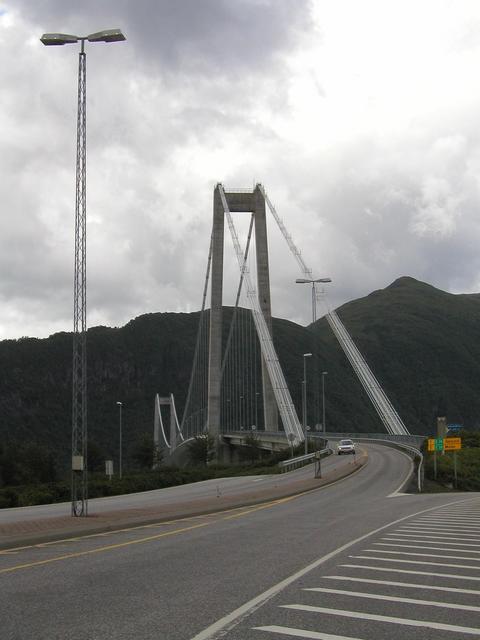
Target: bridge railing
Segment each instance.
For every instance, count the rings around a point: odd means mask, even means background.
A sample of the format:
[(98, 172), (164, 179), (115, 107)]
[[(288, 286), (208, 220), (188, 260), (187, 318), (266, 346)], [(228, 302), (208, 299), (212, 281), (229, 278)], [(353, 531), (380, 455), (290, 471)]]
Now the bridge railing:
[[(328, 432), (324, 434), (319, 432), (319, 436), (329, 439), (339, 439), (348, 438), (359, 441), (363, 439), (370, 440), (381, 440), (413, 446), (415, 448), (420, 449), (427, 436), (410, 434), (406, 435), (400, 434), (399, 435), (384, 433), (373, 433), (351, 432)], [(314, 432), (313, 432), (314, 436), (318, 435)]]
[(306, 465), (313, 461), (319, 452), (321, 457), (325, 457), (333, 453), (332, 448), (327, 448), (317, 451), (285, 460), (278, 463), (279, 468), (282, 473), (296, 469)]

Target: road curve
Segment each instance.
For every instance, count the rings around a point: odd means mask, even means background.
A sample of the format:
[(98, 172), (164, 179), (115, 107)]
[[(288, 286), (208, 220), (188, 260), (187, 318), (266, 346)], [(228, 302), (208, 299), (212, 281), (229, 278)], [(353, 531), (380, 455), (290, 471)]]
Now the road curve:
[[(161, 639), (173, 640), (208, 639), (216, 637), (212, 625), (219, 624), (226, 639), (269, 638), (285, 637), (274, 631), (266, 630), (279, 615), (279, 604), (296, 603), (295, 599), (282, 600), (284, 594), (297, 587), (296, 580), (263, 601), (261, 596), (321, 559), (331, 556), (333, 562), (339, 549), (358, 540), (370, 532), (420, 511), (476, 498), (475, 494), (399, 495), (392, 497), (411, 467), (408, 458), (394, 449), (369, 444), (369, 463), (354, 475), (326, 488), (283, 500), (186, 519), (0, 553), (0, 612), (2, 616), (2, 638), (29, 640), (94, 638), (100, 640)], [(307, 629), (313, 629), (312, 613), (283, 609), (282, 627), (288, 628), (289, 615), (295, 615), (295, 625), (305, 624)], [(260, 597), (254, 609), (245, 606)], [(362, 634), (358, 638), (378, 638)]]

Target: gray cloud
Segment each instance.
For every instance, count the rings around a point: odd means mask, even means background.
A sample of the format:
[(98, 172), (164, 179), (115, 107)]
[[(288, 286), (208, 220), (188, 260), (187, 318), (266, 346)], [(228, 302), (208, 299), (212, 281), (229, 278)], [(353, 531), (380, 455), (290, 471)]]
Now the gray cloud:
[(29, 20), (45, 25), (45, 30), (79, 33), (89, 33), (104, 28), (120, 27), (124, 30), (142, 64), (152, 65), (169, 73), (180, 71), (230, 74), (240, 72), (254, 73), (272, 62), (279, 53), (290, 49), (298, 32), (310, 27), (310, 0), (137, 0), (133, 2), (129, 0), (85, 0), (78, 4), (69, 0), (60, 3), (56, 0), (20, 0), (14, 3)]
[[(480, 286), (478, 207), (480, 203), (480, 150), (477, 121), (480, 101), (468, 80), (454, 102), (437, 102), (434, 111), (415, 103), (405, 125), (402, 105), (389, 128), (381, 123), (386, 72), (372, 69), (367, 107), (357, 97), (364, 78), (354, 67), (359, 50), (350, 51), (348, 39), (343, 43), (349, 67), (343, 75), (325, 53), (324, 44), (342, 36), (313, 22), (315, 6), (322, 20), (327, 5), (303, 0), (257, 0), (105, 1), (4, 0), (0, 17), (0, 68), (0, 176), (0, 302), (0, 337), (39, 335), (71, 328), (77, 51), (76, 47), (44, 47), (37, 41), (43, 31), (89, 32), (108, 27), (122, 27), (129, 40), (111, 46), (87, 44), (88, 108), (88, 323), (118, 325), (144, 312), (194, 310), (200, 307), (210, 234), (213, 187), (219, 180), (232, 187), (248, 187), (261, 180), (314, 273), (332, 277), (331, 299), (334, 306), (388, 284), (401, 275), (410, 275), (451, 291), (476, 291)], [(270, 223), (273, 313), (302, 322), (310, 318), (309, 291), (293, 283), (299, 272), (277, 229)], [(226, 303), (233, 302), (239, 270), (226, 234)], [(478, 48), (475, 30), (459, 29), (450, 48), (464, 56)], [(464, 59), (454, 58), (449, 73), (445, 72), (445, 96), (464, 67)], [(396, 59), (397, 71), (414, 73)], [(334, 120), (339, 132), (328, 137)]]

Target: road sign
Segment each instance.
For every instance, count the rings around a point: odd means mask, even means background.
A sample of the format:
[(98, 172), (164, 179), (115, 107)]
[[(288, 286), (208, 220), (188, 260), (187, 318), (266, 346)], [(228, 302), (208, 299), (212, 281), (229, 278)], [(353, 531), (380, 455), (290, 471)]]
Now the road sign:
[(461, 449), (461, 438), (455, 437), (450, 437), (446, 438), (428, 438), (427, 449), (429, 452), (438, 451), (453, 451)]
[(457, 424), (448, 424), (447, 426), (449, 431), (451, 431), (453, 432), (462, 430), (464, 428), (463, 425)]
[(444, 449), (444, 439), (442, 438), (431, 438), (429, 439), (428, 440), (428, 451), (443, 451)]
[(452, 451), (461, 449), (461, 438), (457, 437), (450, 437), (444, 439), (444, 450), (447, 451)]

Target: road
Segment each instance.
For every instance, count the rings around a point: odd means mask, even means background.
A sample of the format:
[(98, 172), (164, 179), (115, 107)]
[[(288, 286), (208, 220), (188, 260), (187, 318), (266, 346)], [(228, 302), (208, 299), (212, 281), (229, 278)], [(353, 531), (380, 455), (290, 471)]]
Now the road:
[(0, 610), (3, 640), (72, 639), (209, 640), (221, 633), (222, 640), (278, 639), (292, 637), (324, 640), (404, 638), (424, 640), (452, 640), (480, 635), (479, 599), (480, 591), (480, 494), (403, 495), (395, 493), (411, 466), (407, 457), (393, 449), (369, 444), (369, 462), (359, 473), (326, 488), (298, 496), (215, 514), (37, 546), (0, 553)]
[[(139, 493), (114, 496), (89, 500), (88, 509), (90, 515), (108, 514), (122, 510), (135, 508), (139, 510), (171, 505), (190, 504), (193, 500), (198, 501), (210, 499), (214, 496), (235, 496), (244, 494), (246, 490), (261, 488), (267, 490), (271, 488), (292, 484), (292, 474), (296, 483), (313, 477), (312, 465), (297, 470), (293, 473), (268, 475), (223, 478), (213, 479), (186, 485), (182, 485)], [(63, 503), (23, 507), (0, 509), (0, 525), (9, 523), (29, 521), (33, 519), (40, 521), (47, 520), (70, 514), (71, 506), (69, 502)], [(344, 468), (353, 462), (353, 456), (339, 456), (333, 455), (322, 460), (322, 470), (326, 473), (335, 468)]]

